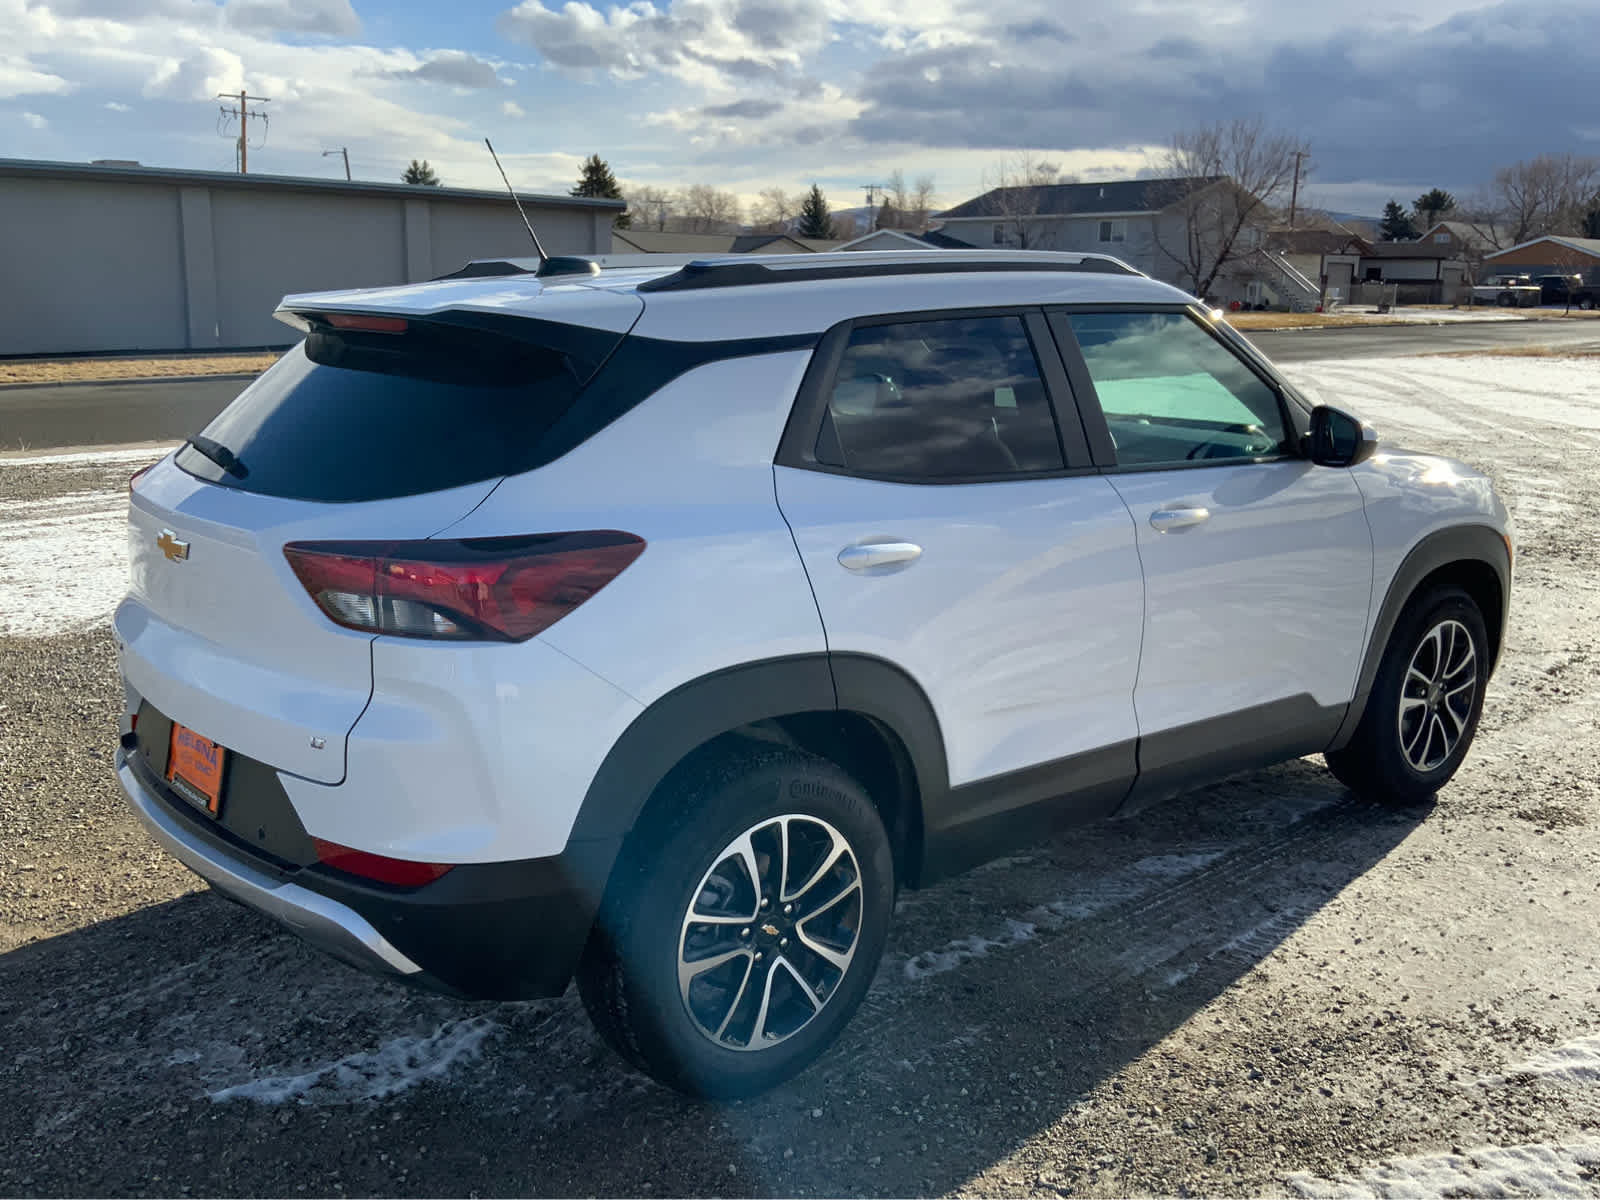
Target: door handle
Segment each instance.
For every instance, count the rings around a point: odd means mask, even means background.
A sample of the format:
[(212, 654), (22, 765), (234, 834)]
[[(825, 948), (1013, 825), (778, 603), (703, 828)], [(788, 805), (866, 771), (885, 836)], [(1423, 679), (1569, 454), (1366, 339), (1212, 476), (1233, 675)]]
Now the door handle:
[(1155, 510), (1150, 516), (1149, 523), (1156, 531), (1163, 532), (1201, 524), (1210, 518), (1209, 509), (1201, 507)]
[(859, 570), (914, 561), (922, 552), (922, 548), (914, 543), (886, 541), (847, 546), (838, 553), (837, 560), (844, 567), (851, 570)]

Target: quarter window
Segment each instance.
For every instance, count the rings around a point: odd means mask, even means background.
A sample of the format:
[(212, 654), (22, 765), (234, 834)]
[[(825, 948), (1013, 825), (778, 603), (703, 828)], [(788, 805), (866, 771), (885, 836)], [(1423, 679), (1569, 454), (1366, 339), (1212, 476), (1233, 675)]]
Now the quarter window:
[(1285, 426), (1277, 393), (1197, 321), (1183, 312), (1070, 313), (1069, 322), (1080, 346), (1114, 442), (1119, 465), (1164, 466), (1209, 460), (1249, 459), (1287, 452)]
[(842, 357), (829, 400), (828, 422), (818, 446), (835, 443), (837, 463), (853, 473), (910, 480), (933, 480), (997, 476), (1062, 469), (1064, 464), (1054, 419), (1024, 322), (1018, 315), (920, 321), (856, 328)]

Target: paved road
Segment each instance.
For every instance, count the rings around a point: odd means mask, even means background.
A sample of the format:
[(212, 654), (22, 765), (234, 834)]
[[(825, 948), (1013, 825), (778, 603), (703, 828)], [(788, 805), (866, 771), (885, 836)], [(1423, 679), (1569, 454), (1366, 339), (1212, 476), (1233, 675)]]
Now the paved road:
[(1307, 330), (1247, 333), (1248, 338), (1276, 363), (1433, 353), (1444, 351), (1490, 351), (1512, 347), (1543, 345), (1577, 349), (1600, 350), (1600, 321), (1582, 319), (1566, 321), (1483, 322), (1436, 326), (1393, 326), (1321, 328)]
[(41, 387), (0, 388), (0, 450), (33, 449), (177, 440), (200, 430), (247, 385), (237, 378), (148, 383), (112, 383)]
[[(112, 444), (179, 439), (199, 430), (244, 387), (244, 382), (235, 379), (161, 383), (108, 383), (57, 387), (0, 389), (0, 450)], [(1532, 321), (1439, 326), (1346, 328), (1254, 333), (1250, 338), (1274, 361), (1289, 362), (1411, 354), (1445, 350), (1481, 350), (1542, 344), (1600, 349), (1600, 321)]]

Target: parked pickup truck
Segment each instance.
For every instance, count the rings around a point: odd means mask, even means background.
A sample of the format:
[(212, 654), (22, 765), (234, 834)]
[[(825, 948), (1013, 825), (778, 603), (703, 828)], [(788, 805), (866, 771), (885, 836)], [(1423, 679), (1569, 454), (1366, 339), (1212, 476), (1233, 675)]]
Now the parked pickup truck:
[(1538, 306), (1543, 302), (1543, 290), (1530, 276), (1501, 275), (1486, 283), (1472, 287), (1472, 304), (1494, 304), (1504, 307)]
[(1595, 308), (1600, 301), (1600, 286), (1585, 283), (1581, 275), (1570, 275), (1557, 274), (1538, 276), (1535, 281), (1541, 289), (1541, 304), (1571, 306), (1587, 311)]

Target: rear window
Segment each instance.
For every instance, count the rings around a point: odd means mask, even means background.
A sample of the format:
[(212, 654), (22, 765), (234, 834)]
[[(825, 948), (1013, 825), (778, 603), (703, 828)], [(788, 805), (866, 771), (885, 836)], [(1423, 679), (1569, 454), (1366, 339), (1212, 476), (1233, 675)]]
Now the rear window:
[(314, 330), (307, 339), (272, 366), (201, 432), (232, 454), (240, 465), (230, 472), (192, 446), (182, 449), (176, 463), (191, 474), (219, 485), (270, 496), (334, 503), (369, 501), (438, 491), (517, 473), (537, 464), (542, 435), (573, 406), (580, 388), (620, 335), (524, 321), (530, 329), (570, 329), (581, 344), (559, 348), (480, 329), (411, 321), (403, 333)]

